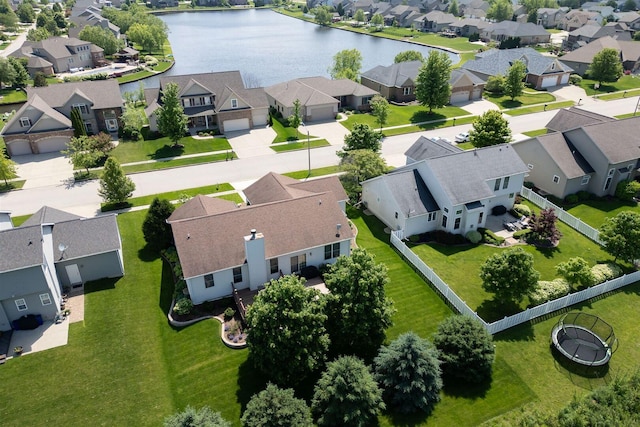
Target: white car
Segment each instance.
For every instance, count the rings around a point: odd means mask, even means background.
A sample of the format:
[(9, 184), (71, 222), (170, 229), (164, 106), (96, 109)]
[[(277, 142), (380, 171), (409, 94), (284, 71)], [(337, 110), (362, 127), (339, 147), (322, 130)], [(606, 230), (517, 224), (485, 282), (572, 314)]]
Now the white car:
[(469, 140), (469, 133), (467, 132), (463, 132), (458, 134), (455, 136), (455, 141), (459, 143), (461, 142), (465, 142)]

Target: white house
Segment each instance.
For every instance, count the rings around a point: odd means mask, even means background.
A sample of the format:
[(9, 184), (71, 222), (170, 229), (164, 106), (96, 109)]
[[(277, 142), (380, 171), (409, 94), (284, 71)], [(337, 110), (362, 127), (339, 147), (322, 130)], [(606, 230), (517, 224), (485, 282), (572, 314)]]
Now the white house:
[(389, 173), (366, 181), (362, 183), (362, 198), (365, 206), (391, 229), (404, 231), (405, 236), (438, 230), (461, 234), (485, 226), (486, 219), (495, 206), (504, 206), (507, 210), (513, 207), (515, 196), (523, 184), (528, 168), (509, 144), (504, 144), (472, 150), (464, 151), (439, 141), (422, 137), (406, 152), (408, 164)]

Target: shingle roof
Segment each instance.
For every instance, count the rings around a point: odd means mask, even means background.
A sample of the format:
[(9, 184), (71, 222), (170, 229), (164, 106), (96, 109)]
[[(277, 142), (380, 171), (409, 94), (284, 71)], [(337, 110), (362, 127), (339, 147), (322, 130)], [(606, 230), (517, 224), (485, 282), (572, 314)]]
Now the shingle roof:
[(553, 63), (558, 64), (552, 72), (554, 73), (573, 71), (570, 67), (560, 62), (555, 58), (542, 55), (532, 48), (526, 47), (527, 48), (506, 49), (502, 50), (498, 49), (493, 49), (477, 54), (475, 60), (468, 61), (461, 66), (465, 69), (487, 75), (505, 75), (510, 66), (516, 61), (520, 60), (526, 64), (528, 74), (537, 75), (542, 75), (549, 72)]
[(305, 106), (330, 104), (338, 104), (336, 97), (351, 95), (358, 96), (371, 96), (379, 93), (367, 87), (348, 79), (331, 80), (324, 77), (310, 77), (304, 78), (296, 79), (270, 86), (265, 88), (266, 93), (288, 108), (293, 106), (293, 102), (297, 99)]
[(76, 90), (80, 90), (85, 96), (91, 100), (93, 109), (101, 109), (122, 107), (123, 103), (118, 83), (114, 78), (109, 80), (89, 81), (73, 82), (57, 84), (44, 87), (27, 87), (27, 94), (29, 99), (35, 95), (39, 96), (50, 106), (54, 108), (60, 108), (65, 104)]
[(611, 121), (616, 121), (613, 118), (588, 111), (576, 107), (572, 107), (567, 109), (560, 109), (545, 127), (549, 130), (553, 131), (562, 132), (589, 124)]
[(560, 61), (574, 62), (581, 63), (591, 64), (594, 56), (605, 48), (612, 48), (621, 53), (622, 59), (624, 61), (636, 61), (640, 60), (640, 43), (636, 41), (617, 40), (610, 36), (606, 36), (597, 39), (580, 48), (568, 53), (560, 58)]
[[(251, 230), (255, 229), (264, 236), (265, 255), (268, 259), (311, 248), (353, 238), (353, 234), (335, 196), (331, 193), (322, 193), (288, 200), (244, 207), (231, 211), (193, 219), (189, 219), (173, 222), (171, 225), (185, 279), (241, 265), (245, 262), (244, 236), (249, 235)], [(340, 237), (336, 237), (337, 231), (337, 224), (341, 224)]]
[(423, 64), (422, 61), (405, 61), (407, 62), (395, 63), (389, 66), (377, 66), (361, 74), (361, 76), (388, 87), (401, 87), (407, 83), (407, 81), (414, 82)]
[(456, 28), (461, 28), (465, 26), (472, 26), (476, 27), (481, 30), (489, 26), (491, 23), (485, 20), (477, 18), (465, 18), (451, 23), (449, 26)]
[(0, 231), (0, 273), (43, 264), (43, 250), (41, 241), (42, 235), (40, 226), (32, 226), (30, 227), (22, 227), (4, 230)]
[(44, 206), (28, 218), (21, 226), (29, 226), (36, 225), (57, 223), (65, 221), (80, 219), (81, 217), (77, 215), (73, 214), (47, 206)]
[(74, 54), (69, 50), (68, 46), (77, 46), (91, 44), (90, 42), (84, 41), (75, 38), (51, 37), (50, 38), (43, 40), (31, 43), (31, 50), (40, 49), (47, 52), (47, 54), (56, 59), (63, 59), (71, 56)]
[(425, 183), (420, 174), (416, 169), (410, 169), (408, 170), (402, 170), (384, 175), (381, 178), (386, 185), (397, 204), (403, 215), (407, 217), (438, 211), (439, 207)]
[(167, 223), (184, 219), (200, 217), (236, 209), (237, 205), (231, 201), (219, 198), (201, 195), (197, 195), (186, 202), (175, 210), (174, 211), (167, 220)]
[(332, 192), (337, 200), (346, 200), (348, 197), (337, 176), (331, 176), (305, 181), (301, 181), (285, 176), (270, 172), (245, 189), (243, 191), (249, 203), (253, 205), (307, 196), (316, 193)]
[(575, 147), (565, 139), (562, 133), (557, 132), (536, 137), (530, 140), (522, 141), (514, 144), (536, 144), (546, 151), (567, 178), (572, 179), (586, 175), (593, 172), (592, 168), (589, 164)]
[(457, 68), (451, 70), (451, 73), (449, 82), (451, 86), (455, 86), (458, 81), (465, 76), (469, 78), (472, 82), (474, 86), (480, 85), (484, 85), (486, 82), (482, 79), (468, 70), (464, 69)]
[(485, 31), (495, 35), (496, 34), (502, 34), (513, 37), (540, 36), (550, 36), (550, 33), (541, 26), (530, 22), (522, 23), (511, 21), (501, 21), (503, 22), (494, 23), (487, 27)]
[[(0, 133), (4, 135), (14, 134), (33, 133), (44, 130), (50, 130), (71, 129), (71, 121), (61, 113), (51, 107), (37, 95), (35, 95), (22, 105), (22, 106), (10, 119)], [(25, 130), (22, 126), (15, 127), (16, 123), (20, 123), (20, 119), (25, 111), (34, 109), (40, 112), (40, 116), (36, 118), (29, 128)]]
[(615, 121), (586, 125), (574, 130), (566, 132), (564, 135), (570, 140), (576, 137), (588, 137), (602, 152), (611, 164), (640, 159), (640, 116)]
[(461, 149), (448, 143), (436, 138), (432, 139), (421, 136), (404, 154), (408, 157), (416, 161), (424, 160), (424, 159), (446, 155), (462, 151)]

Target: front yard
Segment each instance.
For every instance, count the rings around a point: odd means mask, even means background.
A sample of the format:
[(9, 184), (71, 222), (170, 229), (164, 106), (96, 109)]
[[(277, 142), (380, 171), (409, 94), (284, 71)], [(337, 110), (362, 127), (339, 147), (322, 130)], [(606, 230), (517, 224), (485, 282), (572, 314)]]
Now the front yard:
[(172, 143), (168, 137), (163, 137), (141, 141), (132, 141), (122, 142), (113, 150), (108, 154), (115, 158), (122, 164), (151, 160), (157, 160), (178, 157), (183, 155), (203, 153), (218, 151), (231, 150), (231, 146), (226, 138), (217, 138), (197, 139), (189, 136), (182, 138), (179, 143), (184, 147), (173, 147)]
[(484, 92), (484, 98), (492, 102), (502, 109), (508, 109), (517, 108), (530, 105), (539, 104), (550, 103), (555, 101), (555, 97), (547, 92), (535, 92), (529, 89), (525, 89), (525, 92), (520, 96), (513, 100), (507, 95), (498, 95), (488, 92)]
[[(450, 118), (469, 115), (469, 112), (461, 108), (453, 106), (449, 106), (439, 109), (434, 109), (430, 115), (427, 108), (420, 105), (416, 104), (403, 106), (393, 105), (389, 105), (389, 114), (386, 122), (383, 127), (389, 127), (414, 124), (425, 122), (444, 120)], [(363, 123), (377, 129), (381, 127), (375, 117), (369, 113), (354, 112), (348, 115), (348, 120), (339, 122), (348, 129), (352, 130), (355, 123)], [(388, 135), (386, 130), (384, 135)], [(412, 133), (417, 130), (411, 130)]]
[(637, 89), (640, 89), (640, 79), (638, 76), (630, 75), (623, 75), (617, 82), (611, 83), (602, 83), (598, 89), (594, 89), (594, 85), (599, 83), (594, 80), (583, 78), (579, 85), (579, 86), (583, 88), (589, 96), (621, 91)]

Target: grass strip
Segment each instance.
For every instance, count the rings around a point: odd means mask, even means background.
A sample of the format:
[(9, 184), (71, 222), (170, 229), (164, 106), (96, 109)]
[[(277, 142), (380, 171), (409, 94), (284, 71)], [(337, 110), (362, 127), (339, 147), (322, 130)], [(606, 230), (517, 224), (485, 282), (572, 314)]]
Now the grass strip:
[[(159, 161), (151, 163), (147, 163), (125, 166), (122, 167), (126, 174), (140, 172), (186, 166), (199, 164), (216, 162), (228, 160), (229, 159), (229, 155), (225, 153), (220, 154), (185, 158), (166, 161)], [(232, 159), (237, 157), (234, 152)]]
[[(205, 195), (210, 194), (214, 194), (220, 192), (225, 192), (234, 190), (234, 187), (228, 183), (222, 183), (213, 185), (186, 189), (150, 195), (131, 198), (127, 201), (128, 207), (133, 207), (150, 205), (153, 199), (157, 197), (161, 199), (176, 200), (183, 198), (189, 198), (201, 194)], [(101, 210), (104, 212), (121, 208), (121, 206), (116, 206), (110, 203), (101, 203)]]
[[(329, 166), (321, 168), (311, 169), (311, 177), (316, 177), (333, 174), (340, 172), (340, 167), (336, 165), (337, 166)], [(304, 179), (308, 177), (308, 170), (303, 170), (299, 171), (296, 171), (282, 174), (295, 179)]]
[(525, 135), (531, 137), (533, 137), (546, 134), (547, 133), (547, 129), (546, 128), (544, 129), (540, 129), (524, 132), (522, 133)]
[(0, 193), (2, 193), (17, 190), (22, 189), (26, 181), (27, 180), (16, 180), (14, 181), (9, 181), (5, 184), (4, 182), (0, 183)]
[[(305, 142), (291, 142), (286, 144), (278, 145), (272, 145), (270, 148), (276, 152), (279, 153), (298, 150), (303, 150), (308, 148), (308, 144), (305, 140)], [(330, 146), (330, 143), (324, 139), (317, 140), (311, 141), (309, 143), (310, 148), (318, 148), (323, 147)]]
[(545, 108), (545, 105), (538, 105), (510, 110), (504, 111), (504, 113), (512, 116), (516, 116), (521, 115), (533, 113), (545, 111), (565, 108), (575, 105), (575, 101), (564, 101), (548, 104)]

